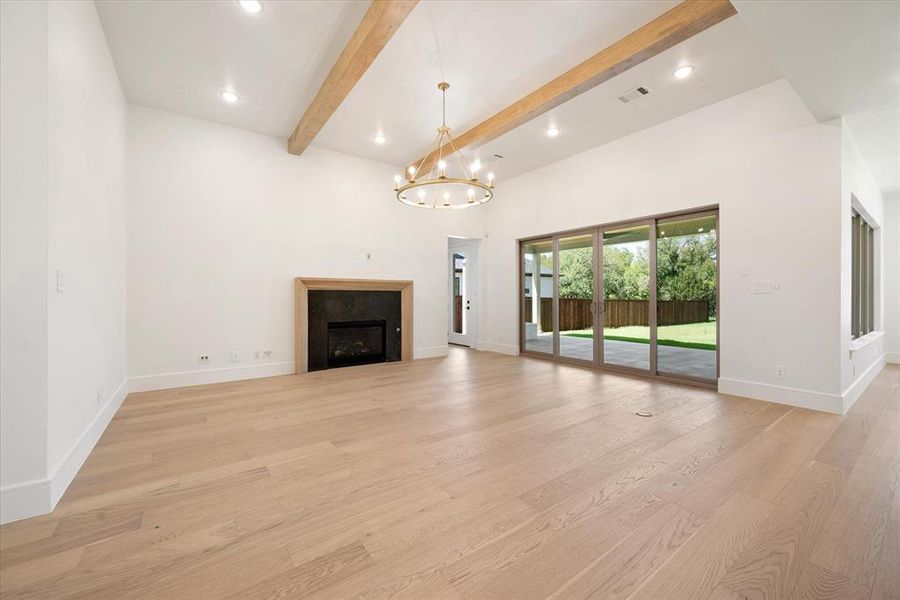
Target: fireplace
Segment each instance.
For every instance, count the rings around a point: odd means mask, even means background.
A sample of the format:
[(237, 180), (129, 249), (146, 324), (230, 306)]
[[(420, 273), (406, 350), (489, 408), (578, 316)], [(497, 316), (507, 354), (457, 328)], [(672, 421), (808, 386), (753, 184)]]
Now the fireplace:
[(401, 359), (402, 339), (401, 311), (401, 293), (397, 291), (365, 290), (309, 290), (307, 304), (307, 342), (308, 370), (313, 371), (366, 364), (396, 361)]
[(300, 373), (375, 362), (410, 361), (413, 353), (413, 282), (400, 280), (338, 279), (298, 277), (295, 281), (295, 350), (296, 372)]
[(327, 322), (327, 367), (332, 368), (375, 363), (386, 361), (386, 320), (365, 320), (363, 321), (347, 321)]

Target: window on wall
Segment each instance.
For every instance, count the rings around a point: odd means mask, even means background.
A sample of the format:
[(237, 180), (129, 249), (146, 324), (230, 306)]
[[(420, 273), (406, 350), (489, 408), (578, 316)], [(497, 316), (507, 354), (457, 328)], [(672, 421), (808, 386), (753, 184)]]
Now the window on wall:
[(851, 335), (854, 339), (874, 331), (875, 327), (874, 317), (875, 313), (874, 253), (875, 245), (874, 241), (875, 229), (861, 214), (853, 209), (852, 214), (852, 300)]

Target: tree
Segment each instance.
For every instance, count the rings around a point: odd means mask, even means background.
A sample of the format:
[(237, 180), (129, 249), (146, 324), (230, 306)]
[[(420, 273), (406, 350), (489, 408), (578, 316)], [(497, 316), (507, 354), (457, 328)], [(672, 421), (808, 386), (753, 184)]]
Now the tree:
[(710, 316), (716, 315), (716, 270), (717, 252), (715, 235), (705, 234), (657, 239), (657, 283), (659, 300), (704, 300), (708, 302)]
[(577, 248), (575, 249), (568, 249), (560, 253), (559, 280), (559, 298), (570, 298), (593, 299), (593, 248)]
[[(710, 316), (714, 316), (716, 309), (716, 240), (713, 234), (679, 236), (657, 239), (657, 296), (660, 301), (675, 300), (704, 300), (708, 302)], [(647, 247), (643, 245), (628, 247), (621, 245), (610, 245), (603, 248), (603, 277), (604, 297), (610, 299), (646, 300), (649, 296), (649, 260)], [(559, 268), (559, 298), (572, 298), (591, 299), (593, 295), (593, 252), (591, 248), (566, 249), (560, 253)]]

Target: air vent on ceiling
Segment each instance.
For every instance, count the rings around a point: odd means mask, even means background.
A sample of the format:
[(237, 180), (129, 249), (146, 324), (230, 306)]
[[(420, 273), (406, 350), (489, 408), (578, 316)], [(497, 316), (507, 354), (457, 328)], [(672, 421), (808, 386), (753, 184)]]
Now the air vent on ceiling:
[(630, 90), (616, 98), (623, 103), (628, 103), (635, 100), (640, 98), (649, 94), (651, 92), (646, 88), (642, 86)]

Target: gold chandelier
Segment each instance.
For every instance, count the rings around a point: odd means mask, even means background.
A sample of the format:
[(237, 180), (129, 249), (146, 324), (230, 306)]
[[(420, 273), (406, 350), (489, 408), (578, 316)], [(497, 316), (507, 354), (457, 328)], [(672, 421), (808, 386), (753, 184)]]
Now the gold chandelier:
[[(398, 200), (407, 205), (420, 208), (459, 209), (480, 205), (489, 201), (493, 196), (493, 173), (487, 173), (487, 183), (480, 181), (476, 176), (481, 167), (480, 162), (467, 163), (463, 154), (456, 147), (446, 122), (446, 92), (450, 83), (442, 82), (437, 85), (442, 94), (442, 124), (437, 130), (438, 134), (432, 146), (436, 146), (434, 151), (427, 154), (417, 165), (408, 167), (405, 180), (399, 175), (395, 176), (395, 191)], [(434, 156), (431, 167), (425, 178), (419, 178), (420, 171), (428, 159)], [(443, 155), (445, 148), (450, 150), (447, 156)]]

